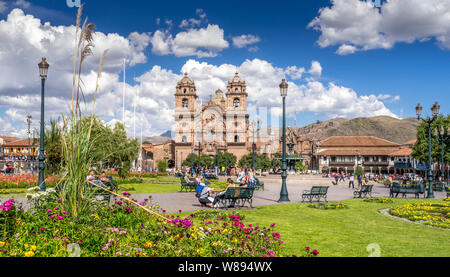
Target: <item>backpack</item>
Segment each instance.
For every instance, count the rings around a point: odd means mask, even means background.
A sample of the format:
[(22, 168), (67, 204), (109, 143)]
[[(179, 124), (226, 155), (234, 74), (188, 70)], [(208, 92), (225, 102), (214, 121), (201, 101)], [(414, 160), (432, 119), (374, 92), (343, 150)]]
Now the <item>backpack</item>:
[(198, 198), (205, 198), (210, 194), (208, 193), (202, 193), (205, 187), (206, 186), (202, 186), (200, 185), (196, 188), (196, 192), (195, 196)]

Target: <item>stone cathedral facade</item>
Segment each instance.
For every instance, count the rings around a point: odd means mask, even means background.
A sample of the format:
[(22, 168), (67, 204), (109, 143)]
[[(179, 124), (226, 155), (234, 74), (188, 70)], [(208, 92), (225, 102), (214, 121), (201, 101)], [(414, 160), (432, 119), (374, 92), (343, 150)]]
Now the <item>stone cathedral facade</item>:
[(248, 96), (246, 82), (236, 73), (234, 77), (228, 83), (227, 88), (225, 93), (219, 89), (215, 93), (215, 98), (211, 97), (210, 101), (204, 104), (199, 99), (194, 81), (189, 78), (187, 74), (178, 82), (175, 95), (175, 167), (180, 168), (183, 161), (192, 153), (198, 154), (199, 146), (202, 154), (214, 156), (219, 151), (232, 153), (239, 159), (250, 152), (251, 146), (249, 139), (249, 116), (247, 112), (247, 100)]

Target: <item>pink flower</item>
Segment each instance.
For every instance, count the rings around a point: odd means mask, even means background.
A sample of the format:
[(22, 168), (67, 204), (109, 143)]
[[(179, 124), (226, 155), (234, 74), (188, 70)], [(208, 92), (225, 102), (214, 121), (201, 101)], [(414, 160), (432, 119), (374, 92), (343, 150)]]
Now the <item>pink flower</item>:
[(42, 231), (45, 231), (45, 228), (41, 228), (38, 230)]
[(48, 208), (47, 213), (51, 213), (52, 211), (53, 210), (49, 209)]
[(313, 250), (311, 253), (316, 256), (320, 253), (316, 250)]
[(116, 201), (117, 206), (118, 205), (120, 205), (124, 202), (120, 201)]
[(57, 220), (62, 220), (64, 218), (61, 216), (56, 217)]

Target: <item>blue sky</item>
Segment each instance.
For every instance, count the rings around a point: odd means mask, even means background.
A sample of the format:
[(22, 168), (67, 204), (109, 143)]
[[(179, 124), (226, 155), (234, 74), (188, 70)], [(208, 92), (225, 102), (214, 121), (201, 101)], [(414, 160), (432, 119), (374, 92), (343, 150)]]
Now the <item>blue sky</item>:
[[(273, 67), (285, 69), (290, 66), (303, 67), (308, 71), (313, 60), (319, 62), (323, 70), (313, 81), (305, 72), (301, 79), (288, 78), (294, 85), (310, 87), (310, 82), (317, 82), (328, 88), (330, 82), (341, 88), (347, 88), (355, 92), (358, 97), (388, 95), (379, 99), (389, 111), (401, 118), (415, 116), (415, 107), (420, 101), (426, 113), (436, 100), (440, 102), (442, 113), (448, 114), (450, 110), (449, 92), (450, 86), (450, 51), (439, 34), (426, 30), (420, 33), (407, 33), (408, 39), (404, 39), (405, 32), (395, 30), (407, 25), (393, 26), (397, 23), (388, 23), (392, 31), (388, 38), (379, 38), (393, 43), (388, 47), (379, 46), (383, 43), (361, 42), (356, 31), (354, 38), (343, 28), (341, 38), (325, 38), (334, 41), (325, 46), (318, 42), (328, 24), (353, 24), (342, 19), (339, 23), (332, 22), (324, 15), (316, 26), (323, 29), (306, 28), (314, 18), (321, 16), (320, 9), (326, 7), (340, 15), (339, 7), (328, 0), (280, 1), (135, 1), (111, 1), (93, 0), (85, 2), (84, 15), (97, 25), (97, 31), (106, 34), (115, 33), (127, 39), (131, 33), (135, 32), (152, 37), (158, 29), (174, 37), (179, 33), (188, 29), (178, 27), (183, 20), (192, 18), (199, 19), (198, 9), (202, 9), (206, 19), (194, 28), (198, 29), (205, 28), (209, 25), (217, 25), (223, 32), (223, 39), (228, 42), (229, 46), (216, 51), (214, 57), (200, 57), (195, 55), (179, 56), (172, 54), (155, 54), (151, 43), (141, 51), (146, 57), (146, 61), (127, 66), (129, 72), (136, 72), (136, 76), (142, 76), (157, 66), (180, 75), (182, 68), (191, 60), (217, 67), (227, 64), (239, 67), (247, 60), (252, 61), (256, 59), (270, 63)], [(0, 14), (0, 20), (7, 20), (8, 14), (15, 8), (19, 8), (25, 13), (41, 20), (42, 24), (49, 21), (52, 26), (69, 26), (75, 23), (76, 8), (68, 8), (65, 0), (15, 1), (2, 1), (5, 8)], [(297, 120), (298, 126), (331, 118), (329, 112), (306, 110), (298, 112)], [(239, 49), (233, 45), (232, 38), (245, 34), (258, 37), (260, 41)], [(340, 45), (351, 45), (361, 49), (350, 54), (337, 54)], [(8, 121), (7, 109), (11, 108), (4, 101), (0, 106), (0, 118)], [(0, 131), (16, 134), (21, 132), (16, 130), (23, 127), (23, 122), (14, 122), (10, 129)], [(126, 82), (133, 87), (133, 74), (128, 73)], [(120, 69), (110, 72), (121, 76)], [(19, 118), (20, 107), (15, 107), (16, 114)], [(109, 120), (114, 119), (114, 115), (104, 115)], [(365, 116), (359, 112), (348, 116)], [(0, 84), (0, 95), (6, 94)], [(166, 20), (173, 22), (169, 29)], [(336, 106), (349, 105), (352, 103), (341, 103)], [(436, 0), (426, 0), (431, 5)], [(2, 50), (0, 43), (0, 55)], [(393, 0), (399, 2), (404, 0)]]

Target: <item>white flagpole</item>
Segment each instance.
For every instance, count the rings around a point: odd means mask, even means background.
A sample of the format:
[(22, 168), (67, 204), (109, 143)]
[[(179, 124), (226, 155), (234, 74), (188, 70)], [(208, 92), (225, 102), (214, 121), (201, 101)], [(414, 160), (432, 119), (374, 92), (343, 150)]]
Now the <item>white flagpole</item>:
[(122, 118), (122, 122), (125, 126), (125, 97), (126, 83), (125, 77), (126, 79), (126, 71), (125, 58), (123, 61), (123, 109)]

